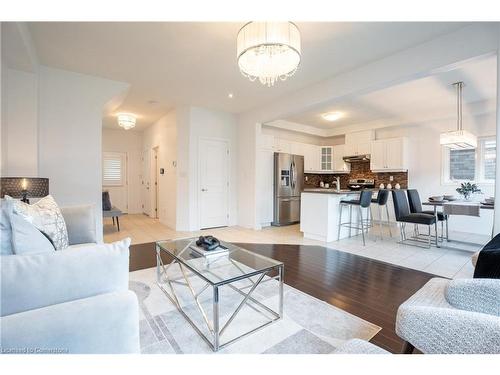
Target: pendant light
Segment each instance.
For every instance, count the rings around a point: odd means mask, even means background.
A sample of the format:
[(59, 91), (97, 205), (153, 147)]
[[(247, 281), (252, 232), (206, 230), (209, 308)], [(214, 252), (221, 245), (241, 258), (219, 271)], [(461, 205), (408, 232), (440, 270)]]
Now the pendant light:
[(456, 86), (457, 94), (457, 130), (444, 133), (440, 134), (440, 144), (451, 149), (459, 150), (462, 149), (473, 149), (477, 148), (477, 137), (471, 133), (463, 129), (462, 99), (462, 95), (464, 84), (463, 82), (457, 82), (452, 85)]

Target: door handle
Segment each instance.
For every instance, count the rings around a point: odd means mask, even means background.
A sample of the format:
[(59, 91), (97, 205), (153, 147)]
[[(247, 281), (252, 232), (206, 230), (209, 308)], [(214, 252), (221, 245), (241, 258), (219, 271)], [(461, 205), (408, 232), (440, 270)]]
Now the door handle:
[(208, 189), (206, 189), (202, 188), (201, 191), (204, 192), (208, 191)]

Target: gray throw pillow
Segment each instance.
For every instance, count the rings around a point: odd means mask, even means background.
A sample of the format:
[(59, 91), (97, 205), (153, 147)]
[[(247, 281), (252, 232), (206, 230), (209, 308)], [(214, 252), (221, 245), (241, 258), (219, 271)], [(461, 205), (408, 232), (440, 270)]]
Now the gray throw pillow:
[(15, 212), (11, 212), (10, 220), (12, 231), (12, 242), (14, 254), (19, 255), (40, 253), (51, 252), (55, 251), (54, 247), (46, 236), (33, 225), (27, 221), (20, 215)]
[(48, 195), (32, 205), (24, 203), (19, 200), (15, 200), (9, 197), (13, 203), (13, 211), (19, 214), (26, 220), (35, 226), (39, 230), (49, 238), (56, 250), (61, 250), (67, 248), (69, 245), (67, 227), (63, 216), (60, 209), (52, 196)]

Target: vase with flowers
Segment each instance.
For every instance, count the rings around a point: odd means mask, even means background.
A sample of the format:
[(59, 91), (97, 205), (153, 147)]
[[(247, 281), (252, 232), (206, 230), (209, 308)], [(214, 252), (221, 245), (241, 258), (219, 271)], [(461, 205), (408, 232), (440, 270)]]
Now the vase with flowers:
[(475, 183), (467, 182), (463, 183), (462, 182), (460, 187), (456, 189), (457, 192), (463, 196), (465, 200), (470, 200), (472, 195), (477, 193), (481, 194), (482, 193)]

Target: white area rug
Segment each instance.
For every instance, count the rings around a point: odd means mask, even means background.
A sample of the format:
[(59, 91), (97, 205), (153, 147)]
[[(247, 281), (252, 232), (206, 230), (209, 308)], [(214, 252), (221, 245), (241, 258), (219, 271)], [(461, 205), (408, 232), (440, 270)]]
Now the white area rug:
[[(330, 353), (345, 341), (354, 338), (371, 339), (381, 328), (285, 284), (284, 289), (284, 318), (222, 349), (217, 353), (321, 354)], [(178, 311), (174, 305), (156, 284), (156, 267), (130, 273), (130, 287), (138, 296), (140, 308), (140, 336), (142, 353), (173, 354), (206, 354), (213, 353), (211, 349)], [(245, 305), (220, 339), (224, 342), (263, 323), (265, 319), (262, 315)], [(199, 327), (209, 332), (187, 287), (175, 284), (175, 288), (183, 308)], [(220, 291), (220, 313), (222, 326), (242, 300), (242, 296), (225, 285)], [(258, 286), (252, 295), (260, 302), (277, 311), (278, 305), (278, 283), (274, 279)], [(212, 290), (208, 287), (201, 295), (201, 302), (210, 320), (212, 316)], [(192, 275), (188, 278), (196, 291), (200, 291), (205, 282)], [(239, 287), (247, 286), (249, 281), (240, 281)]]

